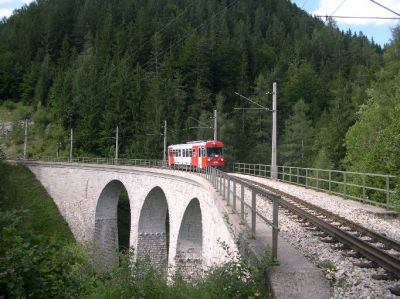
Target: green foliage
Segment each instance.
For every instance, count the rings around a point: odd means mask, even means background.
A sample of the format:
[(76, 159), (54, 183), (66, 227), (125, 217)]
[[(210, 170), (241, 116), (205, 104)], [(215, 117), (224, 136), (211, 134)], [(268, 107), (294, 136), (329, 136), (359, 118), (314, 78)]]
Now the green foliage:
[(320, 267), (327, 270), (334, 271), (336, 270), (336, 266), (333, 262), (329, 260), (324, 260), (326, 261), (322, 261), (319, 263), (319, 267)]
[(93, 288), (88, 290), (83, 298), (169, 298), (174, 299), (199, 298), (268, 298), (269, 294), (265, 285), (265, 268), (267, 264), (258, 265), (258, 267), (250, 267), (248, 263), (240, 257), (232, 255), (232, 260), (220, 266), (215, 266), (210, 269), (201, 277), (187, 281), (179, 274), (172, 278), (169, 284), (160, 278), (160, 275), (157, 270), (152, 267), (150, 261), (146, 259), (137, 260), (132, 263), (133, 259), (133, 251), (131, 250), (121, 255), (120, 265), (110, 272), (99, 277), (98, 283), (93, 284)]
[(26, 230), (22, 224), (24, 211), (20, 213), (13, 211), (1, 211), (0, 217), (0, 294), (8, 298), (75, 298), (79, 295), (80, 291), (78, 276), (74, 276), (74, 267), (78, 264), (82, 262), (79, 257), (62, 248), (62, 244), (37, 234), (30, 230)]
[(286, 121), (285, 130), (283, 138), (283, 143), (281, 147), (281, 152), (282, 158), (286, 163), (287, 165), (294, 166), (304, 167), (308, 166), (310, 160), (311, 160), (313, 136), (313, 128), (307, 115), (308, 111), (308, 106), (301, 98), (293, 107), (293, 114)]
[(26, 210), (23, 216), (23, 223), (21, 225), (30, 230), (35, 234), (42, 235), (51, 238), (55, 238), (59, 241), (65, 242), (69, 242), (73, 241), (73, 236), (64, 219), (61, 217), (57, 208), (53, 201), (28, 168), (20, 165), (12, 165), (4, 162), (0, 162), (0, 210), (5, 211), (16, 209), (22, 209)]
[[(11, 99), (20, 100), (34, 107), (33, 117), (38, 127), (28, 146), (28, 155), (47, 154), (56, 155), (57, 144), (61, 143), (61, 153), (66, 154), (65, 141), (68, 137), (70, 128), (75, 128), (75, 154), (110, 156), (113, 152), (115, 126), (120, 128), (120, 157), (160, 158), (162, 153), (162, 123), (168, 120), (168, 143), (180, 143), (199, 138), (211, 138), (212, 129), (188, 129), (193, 126), (191, 118), (206, 120), (214, 108), (218, 106), (220, 135), (226, 146), (227, 160), (269, 163), (271, 135), (271, 115), (262, 111), (235, 111), (235, 107), (251, 107), (235, 95), (235, 91), (254, 98), (258, 102), (270, 108), (271, 98), (266, 95), (274, 81), (278, 81), (278, 137), (288, 131), (285, 121), (290, 115), (294, 105), (302, 98), (309, 108), (308, 118), (315, 129), (315, 154), (324, 147), (328, 157), (337, 167), (344, 156), (343, 139), (347, 128), (354, 123), (353, 112), (357, 111), (363, 91), (381, 64), (381, 49), (367, 40), (365, 36), (342, 32), (306, 15), (287, 0), (267, 1), (243, 0), (226, 8), (226, 3), (214, 0), (197, 2), (195, 6), (176, 1), (159, 3), (139, 0), (114, 0), (102, 2), (49, 0), (33, 2), (16, 13), (0, 25), (0, 100)], [(6, 145), (14, 153), (21, 153), (21, 147), (10, 142)], [(281, 156), (280, 164), (292, 163), (290, 156)], [(348, 112), (339, 117), (334, 116), (344, 108)]]
[(3, 148), (3, 145), (0, 144), (0, 161), (3, 160), (7, 159), (6, 158), (6, 155)]
[(400, 139), (399, 131), (400, 127), (399, 117), (400, 107), (400, 74), (399, 76), (400, 65), (398, 62), (399, 56), (396, 50), (400, 44), (400, 39), (395, 39), (389, 47), (385, 57), (385, 68), (378, 73), (377, 80), (368, 91), (368, 96), (365, 102), (360, 108), (357, 121), (348, 131), (346, 135), (346, 146), (347, 150), (345, 162), (348, 169), (370, 172), (374, 172), (387, 173), (400, 175), (399, 151)]

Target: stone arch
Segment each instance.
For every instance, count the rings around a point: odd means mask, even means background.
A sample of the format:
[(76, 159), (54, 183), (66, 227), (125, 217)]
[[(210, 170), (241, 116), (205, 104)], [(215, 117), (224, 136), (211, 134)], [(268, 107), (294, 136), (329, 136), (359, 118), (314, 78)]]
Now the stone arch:
[(175, 258), (176, 271), (180, 273), (185, 277), (189, 278), (197, 276), (202, 269), (202, 246), (203, 242), (202, 239), (203, 235), (202, 228), (202, 215), (199, 200), (195, 197), (189, 203), (184, 213), (179, 231), (177, 243), (177, 250)]
[(125, 186), (118, 180), (111, 180), (103, 189), (98, 199), (96, 208), (95, 217), (94, 242), (94, 256), (96, 267), (99, 271), (104, 271), (118, 265), (118, 249), (119, 245), (118, 238), (118, 202), (121, 191), (126, 190)]
[(169, 216), (168, 205), (165, 194), (160, 187), (154, 187), (148, 194), (145, 199), (139, 217), (138, 233), (137, 252), (137, 258), (141, 259), (142, 258), (149, 257), (153, 266), (154, 265), (164, 276), (167, 274), (169, 249)]

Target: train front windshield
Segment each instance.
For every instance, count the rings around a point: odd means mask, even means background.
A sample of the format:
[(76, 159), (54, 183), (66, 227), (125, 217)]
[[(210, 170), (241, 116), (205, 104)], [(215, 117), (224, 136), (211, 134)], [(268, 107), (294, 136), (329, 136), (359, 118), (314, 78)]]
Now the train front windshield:
[(207, 147), (207, 157), (219, 157), (223, 155), (223, 148), (221, 147)]

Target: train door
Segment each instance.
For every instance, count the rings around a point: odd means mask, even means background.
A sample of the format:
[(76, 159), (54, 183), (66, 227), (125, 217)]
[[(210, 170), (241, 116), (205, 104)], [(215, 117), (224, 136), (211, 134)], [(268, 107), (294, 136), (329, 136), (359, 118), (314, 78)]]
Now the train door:
[(172, 148), (168, 148), (168, 159), (169, 165), (173, 165), (174, 163), (173, 149)]
[(197, 146), (193, 146), (192, 150), (191, 165), (196, 167), (200, 167), (198, 165), (199, 158), (198, 157), (198, 153), (199, 147)]
[(202, 147), (198, 147), (198, 167), (201, 168), (203, 167), (203, 154)]

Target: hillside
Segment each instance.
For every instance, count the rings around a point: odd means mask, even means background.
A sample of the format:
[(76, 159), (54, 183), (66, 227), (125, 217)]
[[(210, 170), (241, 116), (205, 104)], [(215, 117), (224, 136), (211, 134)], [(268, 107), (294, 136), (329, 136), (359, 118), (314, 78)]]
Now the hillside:
[[(267, 106), (271, 106), (271, 97), (266, 95), (275, 80), (278, 84), (279, 164), (341, 168), (346, 154), (344, 143), (345, 134), (357, 119), (356, 113), (367, 97), (366, 89), (370, 86), (383, 64), (382, 49), (360, 34), (339, 32), (334, 23), (326, 24), (310, 16), (286, 0), (201, 1), (85, 0), (39, 0), (23, 8), (0, 25), (0, 102), (9, 99), (30, 105), (35, 109), (30, 115), (36, 125), (32, 133), (44, 140), (30, 147), (30, 155), (47, 153), (54, 156), (58, 145), (65, 154), (68, 149), (68, 136), (70, 128), (74, 128), (76, 155), (112, 156), (116, 125), (120, 127), (121, 157), (158, 158), (162, 156), (162, 124), (165, 118), (168, 122), (168, 144), (212, 137), (212, 130), (201, 128), (211, 122), (212, 110), (216, 108), (219, 114), (219, 137), (226, 145), (226, 160), (269, 163), (270, 149), (271, 116), (263, 111), (234, 110), (235, 107), (249, 107), (234, 91), (250, 97)], [(12, 149), (13, 154), (21, 152), (21, 147)]]
[(56, 206), (41, 184), (37, 180), (30, 170), (23, 166), (19, 165), (12, 165), (0, 161), (0, 210), (4, 213), (14, 210), (18, 210), (22, 218), (22, 223), (25, 230), (29, 230), (36, 234), (55, 239), (59, 241), (74, 242), (74, 238), (67, 224), (59, 212)]

